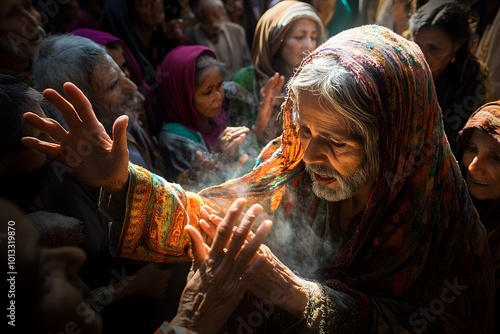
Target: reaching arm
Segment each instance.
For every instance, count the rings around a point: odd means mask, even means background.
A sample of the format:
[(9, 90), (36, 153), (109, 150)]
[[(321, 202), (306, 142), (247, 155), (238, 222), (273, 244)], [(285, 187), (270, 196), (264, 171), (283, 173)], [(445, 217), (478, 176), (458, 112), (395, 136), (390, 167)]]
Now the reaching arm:
[(115, 122), (113, 128), (113, 140), (109, 137), (101, 123), (97, 119), (89, 101), (83, 93), (73, 83), (65, 83), (63, 88), (68, 100), (52, 89), (44, 90), (44, 97), (62, 114), (70, 131), (66, 131), (55, 119), (45, 118), (29, 112), (24, 115), (25, 121), (33, 127), (50, 136), (54, 142), (42, 141), (32, 137), (26, 137), (21, 140), (23, 144), (55, 158), (57, 162), (61, 164), (78, 180), (91, 186), (101, 187), (118, 198), (124, 199), (128, 182), (128, 155), (126, 135), (128, 120), (127, 116), (120, 116)]

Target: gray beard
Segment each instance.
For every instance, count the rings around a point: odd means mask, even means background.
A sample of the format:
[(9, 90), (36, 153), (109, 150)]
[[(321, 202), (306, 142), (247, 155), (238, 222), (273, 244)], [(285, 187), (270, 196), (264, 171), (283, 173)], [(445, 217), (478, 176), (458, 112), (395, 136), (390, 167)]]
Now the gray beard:
[[(347, 199), (351, 197), (376, 177), (376, 171), (371, 171), (369, 162), (365, 162), (365, 164), (355, 170), (355, 172), (347, 177), (343, 177), (334, 170), (323, 167), (316, 164), (308, 165), (306, 163), (306, 170), (310, 176), (313, 184), (312, 189), (316, 196), (331, 202), (338, 202)], [(314, 177), (315, 173), (328, 177), (332, 177), (336, 179), (339, 184), (334, 190), (317, 182)]]
[(123, 115), (127, 115), (129, 118), (129, 124), (133, 124), (138, 121), (139, 115), (142, 109), (142, 102), (139, 96), (139, 93), (135, 93), (123, 100), (116, 105), (112, 106), (106, 105), (99, 102), (91, 102), (92, 105), (97, 118), (103, 125), (107, 133), (111, 136), (112, 132), (112, 128), (114, 123), (119, 116)]

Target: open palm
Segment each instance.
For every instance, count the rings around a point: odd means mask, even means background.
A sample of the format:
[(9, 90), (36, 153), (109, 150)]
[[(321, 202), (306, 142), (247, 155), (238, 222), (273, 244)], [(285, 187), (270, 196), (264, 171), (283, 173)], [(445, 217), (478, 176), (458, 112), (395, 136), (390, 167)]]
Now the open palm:
[[(73, 83), (65, 83), (63, 88), (68, 100), (52, 89), (44, 90), (44, 96), (63, 116), (70, 131), (65, 130), (58, 122), (53, 119), (40, 117), (33, 113), (26, 113), (24, 117), (25, 121), (35, 128), (50, 136), (54, 142), (44, 141), (31, 137), (26, 137), (21, 140), (23, 144), (55, 158), (60, 167), (71, 173), (77, 179), (91, 186), (102, 187), (112, 193), (117, 193), (124, 188), (128, 180), (128, 155), (126, 135), (126, 128), (129, 119), (125, 116), (120, 116), (115, 122), (113, 128), (113, 141), (109, 136), (102, 125), (97, 119), (89, 101), (83, 93)], [(58, 168), (56, 163), (54, 168)]]

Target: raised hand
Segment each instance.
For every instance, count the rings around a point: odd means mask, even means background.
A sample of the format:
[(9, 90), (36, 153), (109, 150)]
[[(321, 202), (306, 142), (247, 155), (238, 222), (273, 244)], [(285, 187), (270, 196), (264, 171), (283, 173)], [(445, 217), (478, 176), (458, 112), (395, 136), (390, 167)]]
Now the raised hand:
[(279, 74), (280, 73), (276, 73), (271, 77), (270, 77), (265, 86), (261, 88), (260, 94), (261, 98), (261, 103), (256, 122), (252, 128), (256, 135), (258, 140), (261, 140), (266, 128), (270, 122), (271, 118), (277, 115), (273, 115), (276, 106), (280, 104), (284, 101), (284, 97), (279, 94), (281, 94), (285, 79), (284, 76)]
[(251, 130), (244, 126), (239, 127), (227, 127), (219, 136), (217, 146), (215, 151), (220, 153), (225, 156), (225, 160), (234, 160), (233, 158), (238, 151), (238, 149), (243, 142), (246, 138), (246, 134)]
[(83, 93), (73, 83), (65, 83), (63, 88), (68, 100), (52, 89), (46, 89), (43, 94), (47, 101), (51, 103), (63, 116), (69, 128), (68, 132), (55, 120), (48, 118), (42, 118), (33, 113), (26, 113), (24, 117), (25, 121), (42, 132), (48, 134), (54, 142), (43, 141), (32, 137), (23, 137), (22, 143), (27, 146), (53, 157), (61, 164), (77, 179), (91, 186), (102, 187), (113, 194), (118, 194), (124, 189), (128, 181), (128, 155), (126, 133), (128, 120), (127, 116), (120, 116), (115, 122), (113, 128), (113, 140), (109, 137), (101, 123), (97, 119), (89, 101)]
[(234, 228), (236, 222), (241, 216), (246, 200), (240, 198), (235, 201), (217, 228), (211, 248), (205, 244), (199, 232), (193, 227), (189, 225), (185, 227), (191, 238), (192, 244), (193, 265), (185, 288), (183, 292), (177, 314), (170, 324), (181, 326), (199, 333), (216, 333), (227, 321), (258, 274), (266, 259), (264, 255), (257, 253), (258, 248), (264, 241), (272, 225), (272, 221), (264, 221), (260, 226), (251, 240), (247, 242), (247, 235), (256, 218), (262, 210), (261, 205), (254, 205), (244, 214), (240, 224)]

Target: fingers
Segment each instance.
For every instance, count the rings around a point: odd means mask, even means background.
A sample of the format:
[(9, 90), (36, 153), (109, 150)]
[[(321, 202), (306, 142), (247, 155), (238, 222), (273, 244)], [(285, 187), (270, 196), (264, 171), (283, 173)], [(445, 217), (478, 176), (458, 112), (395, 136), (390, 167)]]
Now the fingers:
[[(236, 263), (237, 266), (241, 266), (241, 270), (243, 271), (247, 265), (257, 252), (259, 248), (265, 241), (272, 227), (272, 221), (268, 220), (264, 220), (260, 225), (256, 232), (251, 239), (246, 238), (246, 242), (245, 246), (238, 255)], [(265, 256), (265, 253), (261, 254)]]
[(217, 226), (204, 219), (200, 219), (199, 223), (201, 228), (209, 237), (213, 239), (215, 235)]
[(243, 198), (237, 198), (232, 204), (221, 223), (218, 225), (217, 229), (212, 245), (211, 255), (215, 261), (221, 258), (224, 254), (224, 248), (231, 236), (233, 232), (233, 227), (241, 214), (245, 205), (246, 205), (246, 200)]
[(278, 82), (276, 86), (277, 87), (275, 87), (278, 92), (282, 91), (285, 81), (285, 77), (282, 75), (280, 75), (279, 78)]
[(51, 104), (61, 113), (69, 128), (72, 129), (78, 128), (81, 124), (82, 121), (79, 116), (72, 104), (70, 103), (55, 90), (50, 88), (44, 90), (43, 94), (46, 100)]
[(59, 144), (44, 142), (39, 140), (39, 139), (31, 137), (24, 137), (21, 139), (21, 143), (27, 147), (30, 148), (34, 149), (40, 152), (50, 156), (53, 157), (57, 157), (58, 153), (60, 149), (60, 145)]
[(253, 204), (250, 208), (244, 215), (241, 222), (238, 226), (234, 231), (232, 236), (232, 240), (228, 248), (227, 254), (226, 258), (230, 261), (234, 261), (233, 260), (241, 249), (251, 228), (257, 217), (263, 210), (262, 206), (258, 204)]
[(23, 115), (24, 120), (33, 127), (50, 136), (51, 138), (60, 143), (64, 140), (68, 133), (58, 122), (53, 119), (49, 118), (43, 118), (31, 112), (28, 112)]
[(257, 252), (259, 248), (263, 243), (267, 237), (272, 227), (272, 221), (265, 219), (259, 227), (255, 235), (245, 246), (238, 255), (234, 265), (234, 269), (239, 278), (241, 276), (241, 284), (246, 287), (253, 283), (264, 264), (267, 257), (265, 253), (261, 254)]
[(196, 270), (206, 258), (208, 252), (206, 248), (202, 237), (198, 230), (191, 225), (185, 225), (185, 229), (189, 235), (191, 240), (191, 248), (194, 270)]
[(64, 91), (68, 97), (69, 100), (76, 110), (81, 120), (86, 123), (88, 122), (97, 121), (96, 117), (89, 100), (77, 86), (70, 82), (66, 82), (63, 86)]
[(120, 115), (114, 122), (112, 131), (113, 133), (113, 139), (112, 152), (117, 154), (121, 156), (126, 155), (128, 160), (127, 136), (126, 134), (128, 122), (128, 116), (124, 115)]

